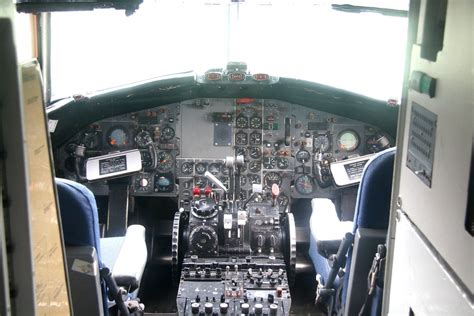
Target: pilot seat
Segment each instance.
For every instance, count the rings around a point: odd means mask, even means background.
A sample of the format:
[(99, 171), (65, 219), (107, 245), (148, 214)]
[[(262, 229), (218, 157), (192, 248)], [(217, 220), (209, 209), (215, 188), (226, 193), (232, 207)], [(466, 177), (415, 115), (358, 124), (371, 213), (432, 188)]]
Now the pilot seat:
[(75, 315), (108, 315), (109, 307), (116, 305), (122, 314), (126, 314), (123, 308), (127, 305), (129, 309), (143, 310), (136, 298), (147, 259), (147, 249), (145, 239), (145, 228), (140, 225), (129, 225), (125, 236), (120, 237), (100, 238), (97, 206), (93, 193), (85, 186), (76, 182), (56, 177), (56, 181), (66, 253), (73, 309)]
[[(381, 286), (383, 282), (383, 270), (378, 276), (378, 285), (368, 297), (368, 275), (370, 270), (377, 269), (384, 263), (384, 245), (386, 241), (390, 209), (395, 148), (390, 148), (374, 155), (365, 165), (358, 191), (353, 221), (340, 221), (334, 203), (329, 199), (317, 198), (312, 200), (312, 215), (310, 221), (311, 236), (309, 253), (316, 271), (318, 283), (317, 302), (326, 306), (329, 315), (358, 315), (364, 305), (364, 315), (379, 315), (381, 304)], [(377, 262), (373, 260), (377, 252)]]

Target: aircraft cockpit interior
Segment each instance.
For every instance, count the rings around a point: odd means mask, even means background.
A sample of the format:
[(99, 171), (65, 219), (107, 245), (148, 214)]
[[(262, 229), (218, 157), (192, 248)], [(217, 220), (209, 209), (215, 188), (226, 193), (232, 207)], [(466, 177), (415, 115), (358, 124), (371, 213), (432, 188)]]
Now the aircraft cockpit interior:
[(0, 76), (5, 81), (0, 87), (0, 263), (0, 315), (37, 315), (160, 316), (171, 315), (228, 316), (289, 316), (470, 315), (474, 309), (472, 258), (473, 254), (473, 124), (472, 66), (472, 22), (474, 4), (466, 0), (245, 1), (241, 0), (194, 1), (146, 0), (7, 0), (0, 4)]
[[(147, 308), (187, 315), (205, 313), (255, 314), (286, 315), (313, 305), (316, 293), (315, 279), (312, 260), (308, 253), (311, 240), (319, 245), (325, 243), (311, 235), (315, 203), (326, 203), (335, 212), (331, 215), (352, 224), (357, 197), (357, 189), (365, 166), (371, 159), (394, 147), (397, 108), (388, 102), (381, 102), (310, 83), (303, 86), (295, 80), (250, 71), (245, 63), (228, 63), (226, 68), (195, 75), (189, 74), (163, 82), (157, 81), (134, 87), (134, 97), (108, 92), (93, 97), (79, 96), (61, 102), (48, 111), (48, 118), (57, 123), (52, 139), (56, 176), (85, 185), (95, 196), (102, 225), (105, 236), (122, 236), (128, 225), (145, 227), (148, 261), (140, 284), (142, 300)], [(172, 102), (167, 98), (154, 94), (153, 90), (174, 91), (174, 95), (188, 95)], [(338, 236), (329, 242), (332, 247), (319, 250), (329, 252), (338, 249)], [(166, 293), (158, 289), (174, 285), (177, 290)], [(84, 107), (102, 110), (82, 115)], [(370, 118), (362, 108), (372, 110)]]

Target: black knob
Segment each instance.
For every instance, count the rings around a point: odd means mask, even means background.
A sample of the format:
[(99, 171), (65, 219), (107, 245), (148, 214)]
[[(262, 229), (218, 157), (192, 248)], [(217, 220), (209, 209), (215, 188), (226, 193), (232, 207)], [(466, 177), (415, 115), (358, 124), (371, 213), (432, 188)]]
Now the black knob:
[(263, 311), (263, 305), (259, 303), (255, 304), (255, 314), (257, 315), (261, 315)]
[(221, 295), (220, 302), (223, 303), (225, 302), (225, 296), (223, 295)]
[(241, 312), (244, 314), (248, 314), (249, 312), (250, 307), (248, 303), (243, 303), (241, 306)]
[(268, 294), (268, 298), (267, 299), (270, 304), (274, 303), (274, 295), (272, 294)]
[(205, 303), (204, 307), (205, 309), (205, 313), (208, 314), (212, 314), (213, 310), (213, 304), (208, 302), (209, 303)]
[(270, 315), (277, 315), (278, 309), (278, 305), (276, 304), (271, 304), (270, 307)]
[(191, 310), (192, 314), (199, 314), (200, 304), (196, 302), (194, 303), (192, 303), (191, 306)]
[(220, 306), (220, 313), (223, 314), (227, 314), (228, 310), (228, 304), (224, 302), (225, 303), (221, 303)]
[(198, 294), (195, 299), (195, 302), (199, 303), (200, 302), (200, 298)]

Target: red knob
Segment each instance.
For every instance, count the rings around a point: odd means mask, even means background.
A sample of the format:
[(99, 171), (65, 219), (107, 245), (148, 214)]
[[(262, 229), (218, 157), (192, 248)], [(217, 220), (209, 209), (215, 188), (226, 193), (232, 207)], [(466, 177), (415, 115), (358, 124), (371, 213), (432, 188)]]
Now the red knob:
[(194, 187), (192, 193), (193, 191), (193, 196), (199, 196), (201, 195), (201, 191), (199, 187), (195, 186), (197, 187)]
[(271, 188), (272, 198), (275, 199), (279, 196), (280, 192), (280, 190), (279, 186), (275, 183), (273, 183)]
[(204, 192), (207, 198), (208, 197), (209, 197), (212, 192), (212, 188), (210, 186), (206, 186)]

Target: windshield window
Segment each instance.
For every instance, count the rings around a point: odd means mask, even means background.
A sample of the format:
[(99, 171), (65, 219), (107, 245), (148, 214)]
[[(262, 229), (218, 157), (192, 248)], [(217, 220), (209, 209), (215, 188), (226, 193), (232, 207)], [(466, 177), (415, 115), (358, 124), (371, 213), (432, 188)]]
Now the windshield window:
[(312, 81), (348, 90), (382, 100), (393, 98), (400, 99), (404, 65), (407, 18), (386, 16), (374, 13), (348, 13), (334, 10), (328, 5), (306, 1), (279, 1), (275, 3), (215, 1), (210, 2), (188, 1), (145, 1), (132, 16), (126, 17), (124, 12), (110, 9), (81, 12), (61, 12), (51, 14), (51, 68), (52, 100), (78, 93), (86, 93), (161, 76), (192, 70), (199, 71), (223, 67), (229, 61), (246, 61), (251, 72), (266, 72), (274, 75)]

